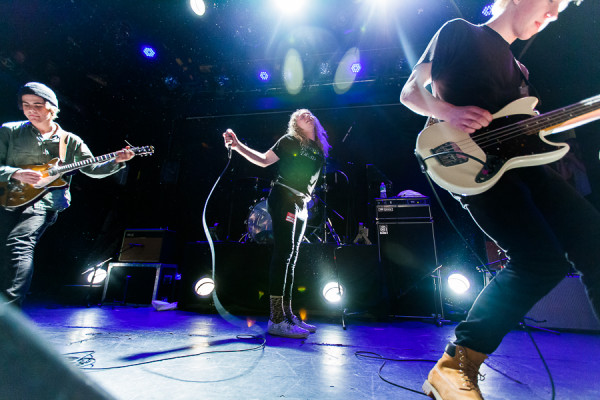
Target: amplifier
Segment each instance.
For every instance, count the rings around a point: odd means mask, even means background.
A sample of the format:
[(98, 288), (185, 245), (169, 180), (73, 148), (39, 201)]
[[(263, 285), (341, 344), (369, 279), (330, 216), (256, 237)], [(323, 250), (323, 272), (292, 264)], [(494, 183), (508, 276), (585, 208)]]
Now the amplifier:
[(589, 331), (600, 332), (600, 322), (594, 313), (587, 296), (585, 288), (579, 275), (572, 274), (566, 277), (531, 309), (526, 316), (532, 320), (527, 322), (533, 325), (549, 329), (558, 329), (580, 331)]
[(376, 221), (387, 220), (404, 220), (406, 219), (419, 221), (420, 220), (424, 220), (428, 221), (432, 219), (429, 203), (429, 199), (426, 197), (413, 197), (409, 198), (398, 198), (376, 199)]
[(160, 229), (141, 230), (140, 229), (125, 230), (118, 261), (137, 262), (157, 262), (166, 263), (174, 261), (175, 247), (175, 232), (170, 230)]
[(392, 312), (397, 315), (429, 316), (442, 310), (441, 302), (434, 289), (433, 272), (438, 265), (433, 223), (429, 218), (421, 218), (420, 220), (412, 219), (380, 220), (376, 222), (378, 241), (379, 259), (383, 270)]
[(151, 263), (132, 263), (110, 262), (108, 265), (107, 278), (105, 281), (101, 303), (110, 302), (118, 302), (136, 304), (149, 304), (154, 300), (173, 302), (175, 298), (175, 291), (176, 281), (180, 279), (177, 274), (177, 266), (173, 264)]

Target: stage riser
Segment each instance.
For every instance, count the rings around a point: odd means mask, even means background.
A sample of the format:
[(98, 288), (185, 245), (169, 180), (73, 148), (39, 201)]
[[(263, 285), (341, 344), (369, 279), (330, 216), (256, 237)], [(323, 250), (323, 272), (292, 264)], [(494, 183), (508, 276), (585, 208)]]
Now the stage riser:
[[(344, 246), (338, 249), (332, 244), (314, 244), (302, 243), (296, 268), (293, 298), (294, 310), (304, 309), (323, 314), (339, 314), (340, 308), (325, 301), (321, 292), (325, 282), (336, 280), (336, 263), (340, 281), (344, 289), (344, 307), (349, 312), (365, 312), (375, 316), (396, 315), (400, 314), (417, 316), (433, 314), (434, 310), (423, 310), (423, 304), (429, 304), (433, 294), (431, 280), (421, 282), (409, 293), (404, 293), (400, 296), (394, 292), (395, 288), (388, 276), (389, 272), (379, 261), (378, 248), (374, 245), (362, 245)], [(271, 245), (233, 242), (219, 242), (215, 244), (216, 260), (216, 268), (215, 272), (217, 292), (220, 301), (225, 307), (263, 315), (269, 311), (268, 272), (271, 254)], [(193, 291), (195, 282), (204, 275), (212, 276), (210, 248), (205, 241), (186, 244), (183, 261), (179, 268), (182, 276), (179, 292), (179, 304), (182, 309), (202, 309), (210, 307), (210, 299), (199, 298)]]
[[(369, 309), (378, 307), (383, 295), (382, 282), (376, 246), (347, 246), (337, 250), (335, 245), (302, 243), (296, 267), (293, 300), (294, 308), (336, 313), (339, 308), (325, 302), (320, 292), (324, 282), (337, 280), (334, 260), (335, 253), (340, 280), (346, 289), (346, 307)], [(272, 246), (264, 244), (245, 244), (234, 242), (215, 242), (216, 262), (215, 276), (218, 297), (223, 305), (244, 309), (261, 314), (268, 313), (268, 272)], [(206, 304), (208, 300), (197, 297), (193, 292), (194, 283), (204, 275), (211, 275), (211, 259), (210, 248), (206, 242), (187, 243), (181, 267), (180, 307), (190, 309)]]

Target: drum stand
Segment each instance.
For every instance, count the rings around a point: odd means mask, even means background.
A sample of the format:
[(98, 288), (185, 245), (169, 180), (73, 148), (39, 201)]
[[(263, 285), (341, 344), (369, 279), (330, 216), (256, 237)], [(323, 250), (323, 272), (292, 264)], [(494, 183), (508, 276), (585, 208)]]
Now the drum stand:
[[(338, 246), (342, 246), (341, 239), (333, 227), (331, 221), (328, 217), (328, 210), (330, 210), (337, 216), (342, 220), (346, 219), (334, 209), (328, 206), (327, 202), (320, 197), (316, 194), (314, 194), (315, 198), (321, 202), (324, 205), (323, 220), (321, 224), (321, 228), (323, 229), (323, 238), (317, 237), (323, 243), (330, 243), (328, 236), (332, 238), (334, 243)], [(323, 184), (325, 195), (326, 198), (327, 190), (327, 185)]]

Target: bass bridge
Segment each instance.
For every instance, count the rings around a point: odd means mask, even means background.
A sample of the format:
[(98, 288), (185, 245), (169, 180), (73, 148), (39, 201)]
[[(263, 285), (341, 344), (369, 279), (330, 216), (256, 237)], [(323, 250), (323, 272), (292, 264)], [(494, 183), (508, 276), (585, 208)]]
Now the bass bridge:
[(444, 166), (448, 167), (462, 164), (468, 162), (468, 157), (465, 156), (458, 145), (454, 142), (447, 142), (430, 150), (433, 156)]

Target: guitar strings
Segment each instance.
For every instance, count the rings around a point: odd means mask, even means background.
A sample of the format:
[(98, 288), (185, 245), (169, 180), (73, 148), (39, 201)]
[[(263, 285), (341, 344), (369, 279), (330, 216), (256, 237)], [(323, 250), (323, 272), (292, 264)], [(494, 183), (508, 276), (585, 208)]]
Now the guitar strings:
[[(61, 172), (101, 162), (116, 158), (117, 156), (117, 152), (113, 152), (81, 161), (76, 162), (60, 166), (55, 167), (57, 173), (61, 173)], [(143, 146), (143, 147), (130, 148), (136, 155), (143, 155), (141, 156), (152, 154), (154, 150), (153, 146)]]
[[(539, 131), (557, 124), (562, 121), (565, 114), (576, 114), (571, 117), (578, 117), (587, 113), (591, 112), (600, 108), (600, 103), (590, 110), (586, 104), (578, 104), (544, 114), (533, 120), (529, 118), (496, 130), (483, 134), (480, 141), (481, 147), (485, 147), (490, 141), (500, 141), (515, 137), (523, 134), (527, 135), (539, 132)], [(524, 129), (521, 125), (525, 125)], [(478, 141), (474, 139), (475, 143)], [(512, 134), (517, 133), (517, 135)]]
[[(464, 151), (474, 150), (478, 147), (482, 149), (513, 138), (523, 135), (529, 135), (554, 125), (563, 119), (563, 114), (568, 113), (575, 114), (574, 117), (578, 117), (585, 114), (596, 110), (600, 108), (600, 95), (587, 99), (573, 105), (569, 106), (549, 112), (540, 116), (533, 121), (529, 118), (507, 126), (483, 133), (478, 136), (464, 139), (455, 143)], [(598, 103), (594, 107), (590, 108), (594, 103)]]
[(552, 126), (558, 123), (558, 121), (562, 120), (565, 113), (577, 113), (575, 117), (580, 116), (600, 108), (600, 103), (590, 111), (588, 106), (581, 102), (574, 105), (550, 112), (541, 116), (542, 118), (532, 121), (529, 118), (489, 132), (484, 133), (477, 137), (463, 141), (467, 143), (473, 142), (482, 148), (486, 148), (487, 146), (523, 135), (528, 135), (539, 132), (541, 130)]

